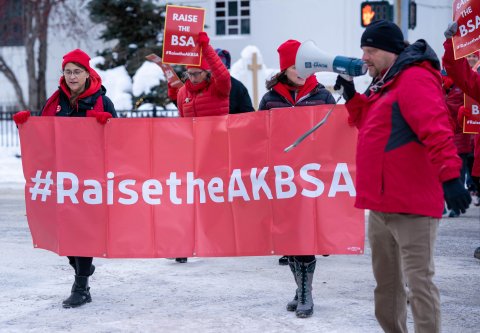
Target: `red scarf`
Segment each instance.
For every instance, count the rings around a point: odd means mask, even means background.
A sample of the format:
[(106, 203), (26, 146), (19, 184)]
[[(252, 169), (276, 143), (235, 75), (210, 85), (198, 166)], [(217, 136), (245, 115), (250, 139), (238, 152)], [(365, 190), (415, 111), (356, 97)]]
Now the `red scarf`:
[(199, 83), (195, 84), (193, 84), (190, 80), (186, 80), (185, 85), (187, 90), (193, 93), (206, 89), (208, 87), (209, 83), (207, 80), (205, 80)]
[[(314, 75), (310, 75), (306, 80), (304, 85), (299, 87), (292, 87), (286, 84), (280, 82), (276, 84), (272, 89), (285, 98), (293, 105), (295, 105), (297, 101), (314, 89), (318, 85), (318, 81)], [(291, 94), (291, 90), (297, 90), (296, 98), (294, 101)]]
[[(92, 95), (98, 91), (101, 87), (102, 82), (100, 77), (95, 70), (91, 69), (90, 74), (90, 86), (83, 92), (78, 96), (77, 101), (77, 109), (78, 107), (78, 100), (88, 96)], [(41, 116), (55, 116), (60, 110), (59, 105), (59, 101), (60, 93), (58, 89), (47, 101), (45, 106), (42, 112)], [(60, 88), (67, 96), (69, 100), (71, 96), (70, 90), (68, 87), (63, 76), (60, 79)], [(97, 111), (103, 111), (103, 105), (101, 105), (102, 110), (97, 110), (99, 103), (95, 103), (94, 110)], [(101, 99), (100, 97), (97, 101)]]

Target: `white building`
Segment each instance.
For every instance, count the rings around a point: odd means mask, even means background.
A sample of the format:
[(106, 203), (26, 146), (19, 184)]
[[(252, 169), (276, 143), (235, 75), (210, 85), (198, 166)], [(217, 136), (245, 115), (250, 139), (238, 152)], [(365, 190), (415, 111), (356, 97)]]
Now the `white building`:
[[(343, 55), (353, 57), (361, 57), (360, 38), (363, 31), (360, 21), (360, 10), (361, 0), (222, 0), (169, 0), (168, 4), (202, 7), (206, 9), (205, 31), (210, 35), (212, 47), (230, 50), (232, 57), (232, 63), (239, 59), (241, 51), (250, 44), (256, 46), (261, 53), (265, 65), (270, 68), (279, 68), (278, 57), (276, 50), (281, 43), (288, 39), (303, 41), (311, 39), (323, 50), (334, 55)], [(421, 38), (427, 40), (441, 59), (443, 52), (444, 31), (452, 17), (452, 0), (417, 0), (417, 27), (413, 30), (408, 30), (408, 40), (412, 42)], [(104, 47), (104, 43), (93, 40), (80, 43), (60, 36), (59, 32), (51, 31), (49, 38), (49, 54), (47, 76), (47, 94), (53, 92), (57, 86), (62, 55), (77, 47), (81, 47), (91, 55)], [(5, 47), (0, 50), (14, 71), (18, 74), (26, 91), (26, 78), (24, 53), (21, 47)], [(0, 111), (2, 105), (15, 104), (15, 95), (9, 82), (0, 73)], [(407, 0), (389, 0), (390, 4), (397, 5)], [(164, 4), (168, 2), (158, 0), (158, 3)]]

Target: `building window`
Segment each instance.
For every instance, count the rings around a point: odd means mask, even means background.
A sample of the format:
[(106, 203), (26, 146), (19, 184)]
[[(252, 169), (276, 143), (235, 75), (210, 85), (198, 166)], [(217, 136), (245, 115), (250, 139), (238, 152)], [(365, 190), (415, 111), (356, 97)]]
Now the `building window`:
[(240, 0), (229, 0), (225, 1), (215, 1), (215, 19), (216, 35), (246, 35), (250, 34), (250, 1)]
[(0, 0), (0, 46), (23, 46), (24, 44), (23, 14), (23, 1), (5, 0)]

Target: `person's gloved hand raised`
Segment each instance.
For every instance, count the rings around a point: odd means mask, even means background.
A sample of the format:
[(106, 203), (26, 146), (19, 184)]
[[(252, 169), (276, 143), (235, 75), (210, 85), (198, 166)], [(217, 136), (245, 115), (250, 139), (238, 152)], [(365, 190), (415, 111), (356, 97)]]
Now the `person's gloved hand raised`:
[(13, 115), (13, 119), (17, 126), (20, 124), (24, 124), (28, 119), (31, 115), (30, 111), (29, 111), (23, 110), (25, 111), (20, 111), (18, 112)]
[(444, 33), (445, 38), (448, 39), (452, 38), (457, 32), (458, 28), (458, 26), (457, 22), (450, 22), (448, 26)]
[(348, 102), (354, 96), (356, 92), (353, 80), (354, 79), (350, 80), (345, 79), (342, 75), (338, 75), (334, 86), (334, 90), (337, 91), (343, 89), (342, 95), (344, 99)]
[(210, 40), (207, 33), (205, 32), (199, 32), (197, 41), (202, 48), (203, 48), (209, 45), (209, 42)]
[(168, 82), (167, 84), (168, 88), (167, 93), (168, 96), (171, 101), (176, 102), (177, 98), (178, 90), (180, 89), (172, 87)]
[(472, 110), (470, 109), (468, 109), (463, 106), (462, 106), (460, 107), (459, 107), (457, 115), (457, 122), (461, 128), (462, 126), (463, 128), (463, 120), (466, 115), (468, 117), (472, 115)]
[(112, 118), (112, 116), (109, 112), (95, 111), (87, 111), (86, 114), (87, 117), (95, 117), (98, 123), (105, 125), (108, 120), (108, 119)]
[(472, 200), (470, 195), (464, 185), (459, 178), (454, 178), (443, 183), (444, 197), (447, 204), (447, 209), (457, 212), (465, 213), (470, 204)]

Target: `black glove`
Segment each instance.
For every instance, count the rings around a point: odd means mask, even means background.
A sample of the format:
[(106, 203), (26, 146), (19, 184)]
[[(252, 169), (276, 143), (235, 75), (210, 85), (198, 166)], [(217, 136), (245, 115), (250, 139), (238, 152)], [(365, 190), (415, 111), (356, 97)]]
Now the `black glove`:
[(356, 92), (353, 80), (351, 82), (340, 75), (338, 75), (334, 86), (334, 90), (340, 90), (343, 86), (343, 91), (342, 95), (345, 100), (346, 101), (350, 100), (354, 96)]
[(456, 178), (447, 181), (443, 183), (444, 197), (447, 204), (447, 208), (456, 212), (466, 213), (465, 212), (472, 200), (470, 195), (461, 181), (460, 178)]

